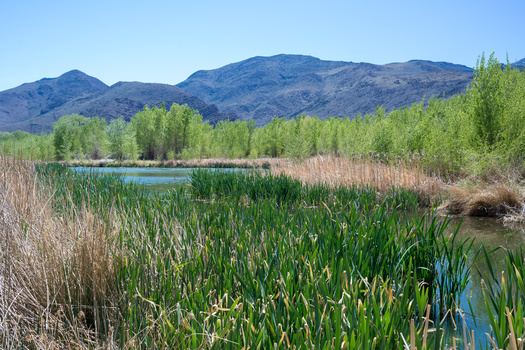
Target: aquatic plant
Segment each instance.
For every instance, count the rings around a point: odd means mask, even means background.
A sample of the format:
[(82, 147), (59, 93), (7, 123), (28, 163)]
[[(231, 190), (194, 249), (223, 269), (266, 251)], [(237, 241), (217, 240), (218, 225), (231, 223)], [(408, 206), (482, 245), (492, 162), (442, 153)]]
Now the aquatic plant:
[[(111, 307), (96, 304), (100, 310), (105, 310), (104, 327), (93, 328), (93, 342), (117, 344), (121, 347), (146, 348), (164, 346), (175, 348), (346, 348), (402, 348), (406, 342), (418, 347), (445, 347), (441, 339), (440, 315), (457, 306), (467, 278), (469, 243), (444, 235), (448, 223), (433, 216), (402, 219), (401, 208), (417, 208), (417, 195), (405, 190), (380, 193), (374, 187), (356, 187), (309, 185), (285, 176), (252, 172), (224, 173), (201, 170), (194, 173), (190, 186), (178, 187), (167, 193), (152, 195), (117, 176), (105, 176), (87, 172), (74, 172), (61, 165), (40, 165), (36, 177), (53, 194), (48, 206), (58, 215), (78, 221), (83, 217), (72, 208), (83, 208), (91, 213), (95, 225), (119, 224), (113, 234), (105, 237), (111, 245), (111, 273), (107, 274), (106, 286), (111, 290)], [(71, 302), (73, 321), (82, 311), (91, 326), (99, 319), (80, 308), (81, 303)]]

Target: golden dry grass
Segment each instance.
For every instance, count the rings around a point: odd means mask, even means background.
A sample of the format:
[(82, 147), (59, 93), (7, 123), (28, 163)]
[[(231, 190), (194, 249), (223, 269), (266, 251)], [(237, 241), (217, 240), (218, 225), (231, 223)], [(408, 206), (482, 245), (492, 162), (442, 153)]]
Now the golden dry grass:
[(474, 188), (461, 188), (454, 186), (449, 186), (448, 190), (450, 195), (448, 200), (440, 206), (440, 209), (445, 211), (450, 214), (457, 215), (497, 217), (514, 213), (521, 210), (523, 206), (523, 197), (515, 188), (499, 183), (494, 184), (481, 184)]
[(118, 219), (107, 225), (84, 209), (58, 216), (52, 207), (52, 194), (44, 195), (45, 190), (37, 179), (33, 164), (0, 156), (0, 343), (2, 348), (22, 348), (27, 346), (50, 349), (99, 347), (95, 334), (104, 326), (100, 320), (111, 320), (111, 315), (112, 285), (114, 270), (114, 250), (111, 244), (111, 238), (119, 229)]
[(354, 185), (371, 186), (376, 188), (381, 192), (397, 187), (413, 190), (420, 194), (420, 196), (433, 199), (445, 194), (448, 198), (440, 207), (441, 211), (454, 215), (481, 216), (505, 216), (505, 221), (509, 223), (525, 223), (525, 211), (523, 203), (523, 198), (516, 186), (497, 183), (490, 184), (480, 183), (474, 188), (463, 188), (456, 186), (448, 185), (437, 176), (430, 176), (423, 171), (417, 162), (407, 166), (403, 161), (394, 166), (368, 160), (354, 159), (331, 156), (318, 156), (300, 162), (288, 160), (282, 160), (271, 167), (272, 173), (283, 173), (310, 184), (325, 183), (334, 186), (344, 185), (345, 186)]
[(395, 187), (401, 187), (414, 190), (428, 196), (436, 196), (444, 191), (446, 185), (436, 176), (427, 176), (418, 166), (408, 167), (401, 161), (395, 166), (364, 160), (353, 160), (348, 158), (332, 156), (318, 156), (299, 162), (288, 160), (283, 160), (276, 166), (272, 165), (271, 170), (275, 173), (283, 173), (310, 184), (323, 183), (333, 186), (365, 185), (377, 188), (380, 192), (389, 190)]

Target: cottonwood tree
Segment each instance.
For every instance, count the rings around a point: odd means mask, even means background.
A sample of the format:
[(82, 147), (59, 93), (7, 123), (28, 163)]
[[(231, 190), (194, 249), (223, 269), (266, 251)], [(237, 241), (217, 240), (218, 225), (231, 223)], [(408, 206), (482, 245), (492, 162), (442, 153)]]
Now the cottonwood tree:
[(106, 133), (109, 145), (110, 156), (119, 160), (130, 159), (134, 159), (138, 156), (137, 149), (137, 145), (135, 139), (135, 132), (131, 124), (127, 124), (123, 118), (119, 116), (119, 118), (111, 120), (106, 129)]
[(53, 133), (53, 143), (57, 160), (66, 160), (75, 157), (77, 158), (82, 157), (99, 158), (103, 156), (105, 151), (105, 120), (98, 118), (87, 118), (77, 114), (70, 114), (62, 117), (52, 125)]

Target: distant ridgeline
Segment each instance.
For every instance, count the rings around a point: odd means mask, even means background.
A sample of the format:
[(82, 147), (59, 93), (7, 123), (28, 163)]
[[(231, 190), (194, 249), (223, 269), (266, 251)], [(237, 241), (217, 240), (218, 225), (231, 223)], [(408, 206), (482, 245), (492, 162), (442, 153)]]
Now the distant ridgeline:
[(122, 116), (127, 122), (146, 105), (153, 106), (160, 106), (162, 102), (170, 106), (174, 103), (181, 104), (186, 104), (190, 107), (199, 111), (203, 118), (213, 124), (220, 120), (225, 119), (234, 120), (238, 118), (233, 114), (221, 114), (216, 106), (207, 104), (199, 98), (173, 85), (133, 82), (121, 82), (108, 86), (99, 80), (77, 70), (73, 70), (57, 78), (45, 79), (0, 92), (0, 130), (7, 131), (21, 130), (33, 133), (50, 132), (52, 124), (64, 115), (77, 114), (89, 117), (102, 116), (108, 121)]
[(164, 105), (151, 108), (145, 107), (126, 123), (121, 117), (108, 122), (99, 118), (86, 118), (75, 114), (64, 116), (54, 123), (50, 134), (33, 135), (26, 132), (0, 133), (1, 148), (8, 154), (20, 154), (27, 158), (47, 160), (64, 160), (76, 158), (153, 159), (159, 160), (220, 157), (237, 158), (280, 157), (303, 158), (321, 154), (401, 156), (420, 155), (425, 166), (445, 172), (467, 172), (476, 173), (497, 170), (523, 169), (525, 158), (525, 119), (522, 114), (525, 109), (525, 72), (507, 65), (503, 71), (499, 62), (492, 55), (488, 60), (481, 56), (475, 71), (475, 78), (466, 93), (446, 99), (432, 97), (426, 105), (422, 102), (387, 113), (384, 107), (377, 107), (375, 113), (349, 118), (330, 118), (325, 120), (303, 115), (289, 119), (275, 117), (266, 125), (257, 128), (255, 121), (218, 121), (214, 127), (198, 113), (186, 105), (173, 104), (168, 110)]
[(465, 92), (468, 85), (473, 80), (473, 69), (465, 66), (444, 62), (435, 62), (419, 60), (381, 65), (338, 61), (325, 61), (314, 57), (301, 55), (277, 55), (270, 57), (255, 57), (216, 69), (196, 72), (177, 86), (211, 104), (215, 104), (222, 112), (235, 113), (242, 120), (255, 120), (257, 126), (262, 126), (270, 122), (273, 116), (293, 117), (305, 114), (325, 119), (329, 117), (354, 117), (359, 114), (374, 113), (376, 106), (382, 106), (388, 111), (418, 102), (425, 96), (451, 96)]

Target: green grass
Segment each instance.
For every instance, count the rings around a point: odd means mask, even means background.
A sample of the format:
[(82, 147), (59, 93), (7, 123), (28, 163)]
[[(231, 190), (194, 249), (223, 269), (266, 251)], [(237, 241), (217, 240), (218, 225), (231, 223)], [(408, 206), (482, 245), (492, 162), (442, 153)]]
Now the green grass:
[(523, 349), (525, 334), (525, 321), (523, 308), (525, 303), (525, 285), (523, 279), (525, 275), (525, 253), (521, 247), (513, 251), (507, 251), (505, 264), (506, 262), (505, 270), (499, 275), (500, 271), (494, 271), (492, 261), (488, 252), (484, 251), (484, 257), (488, 267), (488, 272), (484, 274), (480, 273), (485, 283), (484, 297), (492, 331), (489, 338), (492, 345), (496, 348), (509, 349)]
[[(417, 208), (418, 195), (399, 189), (381, 196), (373, 188), (308, 186), (285, 176), (263, 175), (257, 173), (194, 171), (190, 185), (152, 196), (135, 184), (127, 184), (119, 177), (72, 172), (60, 166), (41, 166), (39, 176), (53, 184), (57, 206), (88, 204), (103, 217), (108, 208), (117, 208), (124, 222), (118, 240), (124, 258), (117, 260), (118, 277), (115, 283), (119, 297), (120, 313), (113, 323), (115, 331), (112, 336), (122, 346), (132, 343), (134, 347), (205, 348), (222, 349), (255, 348), (316, 348), (325, 349), (402, 348), (402, 335), (420, 348), (423, 343), (427, 303), (431, 307), (430, 318), (436, 321), (450, 309), (454, 311), (468, 280), (470, 266), (466, 260), (471, 244), (443, 234), (448, 222), (432, 215), (403, 220), (403, 210)], [(415, 338), (409, 339), (411, 321), (417, 331)], [(429, 333), (427, 347), (434, 341), (434, 333)]]

